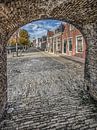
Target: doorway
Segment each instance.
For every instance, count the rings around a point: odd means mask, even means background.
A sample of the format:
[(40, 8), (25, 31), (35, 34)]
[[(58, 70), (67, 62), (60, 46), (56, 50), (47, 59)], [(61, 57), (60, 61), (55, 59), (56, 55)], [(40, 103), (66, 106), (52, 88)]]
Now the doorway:
[(66, 50), (67, 42), (68, 41), (64, 40), (64, 53), (66, 53)]

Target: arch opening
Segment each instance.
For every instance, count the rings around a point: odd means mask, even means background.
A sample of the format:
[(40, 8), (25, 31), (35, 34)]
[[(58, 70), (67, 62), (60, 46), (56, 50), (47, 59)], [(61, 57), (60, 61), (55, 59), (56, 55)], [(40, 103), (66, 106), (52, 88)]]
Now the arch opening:
[[(67, 99), (63, 96), (64, 100), (67, 100), (68, 102), (69, 105), (71, 101), (69, 102), (69, 96), (65, 93), (66, 91), (64, 86), (66, 85), (68, 89), (69, 94), (72, 95), (74, 91), (75, 95), (76, 93), (77, 92), (73, 90), (73, 88), (74, 87), (68, 88), (69, 86), (69, 85), (65, 83), (66, 77), (64, 76), (66, 75), (69, 82), (70, 86), (74, 86), (74, 82), (70, 79), (69, 79), (72, 74), (72, 78), (76, 80), (77, 84), (79, 81), (78, 77), (74, 78), (74, 75), (76, 75), (75, 71), (71, 74), (69, 71), (65, 70), (65, 62), (63, 66), (59, 63), (50, 59), (50, 55), (49, 57), (44, 56), (41, 54), (40, 53), (40, 57), (36, 58), (34, 56), (38, 54), (38, 56), (40, 52), (35, 52), (36, 53), (32, 53), (32, 56), (27, 54), (27, 57), (25, 56), (13, 57), (13, 58), (12, 62), (10, 58), (8, 60), (8, 70), (9, 76), (8, 80), (9, 84), (9, 100), (10, 104), (9, 107), (9, 111), (12, 110), (13, 114), (15, 110), (17, 110), (22, 109), (22, 104), (25, 110), (29, 103), (29, 107), (34, 108), (34, 104), (38, 102), (35, 101), (35, 103), (31, 100), (34, 98), (40, 98), (43, 106), (41, 106), (42, 110), (46, 111), (46, 110), (51, 111), (50, 105), (49, 103), (50, 99), (52, 100), (53, 95), (58, 95), (56, 96), (63, 94), (67, 95)], [(76, 69), (76, 63), (72, 63), (72, 61), (69, 62), (73, 64), (70, 66), (69, 65), (69, 63), (66, 63), (70, 68)], [(66, 34), (70, 36), (66, 37), (65, 38), (65, 33), (66, 32), (62, 33), (63, 39), (67, 39), (67, 41), (69, 45), (68, 39), (72, 37), (68, 34)], [(69, 25), (70, 24), (66, 24), (67, 29), (73, 31), (74, 27)], [(70, 54), (66, 53), (69, 55), (74, 54), (74, 52), (72, 53), (70, 49)], [(38, 72), (34, 73), (40, 68), (41, 69), (40, 72)], [(45, 68), (44, 72), (42, 74), (41, 70), (44, 68)], [(30, 112), (33, 112), (32, 108), (31, 110), (28, 109), (26, 109)], [(36, 87), (38, 90), (39, 88), (38, 92), (35, 93)], [(56, 105), (55, 97), (53, 103), (54, 104), (55, 103)], [(78, 66), (83, 68), (81, 65), (77, 64)], [(42, 81), (42, 83), (39, 81), (37, 80), (41, 79)], [(46, 82), (46, 84), (44, 87), (44, 83), (43, 82)], [(32, 86), (35, 90), (32, 91)], [(59, 52), (57, 52), (57, 55), (61, 53)], [(59, 23), (58, 28), (61, 24), (61, 21), (60, 24)], [(83, 75), (83, 69), (81, 74)], [(61, 81), (62, 83), (63, 81), (64, 85), (62, 85)], [(76, 35), (74, 38), (77, 39)], [(72, 43), (75, 44), (72, 46), (76, 45), (76, 43)], [(55, 33), (54, 37), (54, 39), (56, 35)], [(48, 75), (45, 73), (48, 72)], [(20, 105), (21, 103), (21, 108), (20, 107), (19, 103)], [(79, 34), (78, 32), (78, 36), (80, 36)], [(50, 53), (52, 53), (51, 51), (50, 49)], [(55, 58), (53, 55), (53, 59)], [(81, 77), (79, 73), (77, 76), (79, 75)], [(13, 78), (12, 80), (11, 82), (11, 78)], [(36, 75), (37, 73), (39, 74), (37, 75)], [(17, 78), (18, 82), (16, 80)], [(37, 87), (41, 86), (40, 87), (40, 88)], [(58, 105), (61, 106), (61, 104)], [(38, 109), (37, 106), (36, 109)], [(74, 33), (76, 32), (75, 30)], [(60, 32), (59, 35), (60, 37)], [(68, 52), (68, 47), (67, 50)], [(39, 64), (38, 66), (36, 65)], [(47, 77), (47, 82), (46, 80)], [(34, 83), (37, 82), (39, 83)], [(27, 61), (27, 65), (26, 63)], [(49, 71), (50, 69), (50, 73)], [(63, 70), (63, 74), (62, 72)], [(29, 84), (28, 82), (29, 80)], [(64, 88), (64, 92), (63, 90)]]

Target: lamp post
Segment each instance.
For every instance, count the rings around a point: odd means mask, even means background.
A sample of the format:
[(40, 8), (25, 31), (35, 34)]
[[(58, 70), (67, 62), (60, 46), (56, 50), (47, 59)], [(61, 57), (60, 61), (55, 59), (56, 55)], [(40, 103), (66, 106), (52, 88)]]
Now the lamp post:
[(16, 55), (18, 58), (18, 46), (16, 41)]
[(17, 30), (16, 35), (16, 55), (18, 58), (18, 38), (19, 32)]

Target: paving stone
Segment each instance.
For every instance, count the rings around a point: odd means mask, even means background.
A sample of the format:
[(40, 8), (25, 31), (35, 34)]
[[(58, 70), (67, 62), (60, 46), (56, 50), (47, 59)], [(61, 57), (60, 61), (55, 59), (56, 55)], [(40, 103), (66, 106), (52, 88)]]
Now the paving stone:
[[(14, 58), (10, 57), (8, 59), (8, 103), (7, 114), (2, 121), (0, 126), (1, 126), (0, 130), (78, 130), (91, 129), (91, 130), (97, 127), (97, 122), (96, 118), (97, 112), (95, 105), (95, 104), (92, 100), (88, 98), (89, 94), (85, 91), (83, 83), (84, 83), (84, 65), (65, 59), (64, 60), (61, 56), (60, 58), (55, 56), (51, 57), (48, 55), (41, 52), (33, 52), (32, 54), (28, 54), (23, 57)], [(17, 72), (12, 70), (18, 70), (22, 73), (18, 73)], [(61, 63), (57, 60), (61, 60), (62, 63)], [(72, 68), (76, 67), (76, 69), (75, 70)], [(36, 62), (33, 63), (34, 59)], [(84, 94), (86, 96), (83, 98)]]

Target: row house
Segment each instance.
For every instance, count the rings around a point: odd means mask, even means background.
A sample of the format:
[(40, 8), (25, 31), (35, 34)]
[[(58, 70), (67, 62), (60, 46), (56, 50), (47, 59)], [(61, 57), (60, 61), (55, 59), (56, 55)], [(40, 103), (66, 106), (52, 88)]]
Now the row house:
[(42, 40), (41, 47), (42, 50), (46, 50), (47, 38), (47, 36), (42, 36)]
[(85, 54), (86, 44), (84, 39), (82, 35), (79, 30), (74, 27), (73, 25), (66, 23), (65, 26), (65, 30), (63, 36), (64, 41), (63, 44), (63, 53), (67, 54), (65, 55), (73, 56), (77, 56), (83, 58), (85, 58)]
[(38, 43), (37, 41), (38, 45), (37, 43), (37, 48), (41, 48), (42, 38), (38, 38)]
[(53, 53), (53, 38), (54, 32), (52, 31), (48, 31), (47, 34), (47, 46), (46, 44), (47, 51)]
[(58, 28), (53, 31), (48, 31), (47, 36), (47, 51), (55, 54), (62, 53), (62, 49), (63, 35), (63, 28), (64, 30), (63, 26), (64, 27), (62, 23)]
[(48, 35), (47, 40), (47, 51), (53, 53), (57, 54), (55, 53), (61, 53), (62, 51), (62, 34), (60, 33), (56, 33), (58, 34), (54, 34), (51, 36)]
[(36, 47), (42, 50), (45, 50), (46, 48), (47, 40), (47, 36), (43, 36), (40, 38), (38, 38), (37, 46)]
[(32, 46), (35, 47), (37, 46), (37, 41), (34, 37), (31, 43)]

